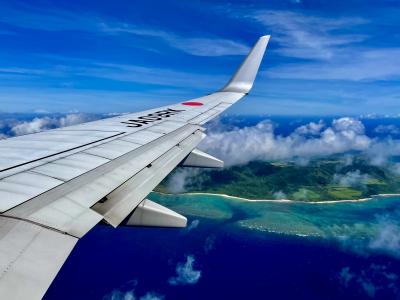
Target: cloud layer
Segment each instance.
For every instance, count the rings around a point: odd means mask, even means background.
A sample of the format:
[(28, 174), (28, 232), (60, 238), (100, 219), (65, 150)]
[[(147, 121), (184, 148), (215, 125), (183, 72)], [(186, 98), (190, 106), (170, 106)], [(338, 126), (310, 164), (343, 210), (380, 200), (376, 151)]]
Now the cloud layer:
[(24, 118), (19, 117), (17, 118), (7, 116), (9, 115), (4, 116), (2, 120), (0, 120), (0, 139), (34, 133), (47, 130), (63, 127), (80, 124), (81, 123), (92, 121), (111, 116), (110, 114), (98, 114), (76, 113), (71, 113), (67, 114), (52, 114), (37, 116), (36, 117), (28, 116)]
[(311, 123), (299, 127), (288, 136), (276, 135), (274, 131), (274, 124), (269, 120), (265, 120), (252, 127), (236, 128), (232, 130), (220, 132), (211, 132), (203, 142), (200, 147), (204, 150), (224, 160), (227, 166), (246, 163), (253, 160), (287, 160), (291, 159), (306, 160), (313, 158), (351, 151), (367, 151), (375, 141), (365, 135), (365, 128), (361, 121), (353, 118), (344, 117), (333, 120), (330, 126), (325, 126), (322, 121), (318, 123)]

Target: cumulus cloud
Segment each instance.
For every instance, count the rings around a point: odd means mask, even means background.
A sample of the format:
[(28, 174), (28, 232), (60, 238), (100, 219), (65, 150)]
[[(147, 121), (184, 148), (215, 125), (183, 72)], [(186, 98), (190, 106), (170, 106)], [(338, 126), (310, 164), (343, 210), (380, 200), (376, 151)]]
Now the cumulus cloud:
[(362, 256), (368, 257), (372, 254), (380, 254), (392, 257), (398, 259), (400, 258), (400, 210), (396, 210), (388, 214), (380, 214), (376, 215), (374, 220), (365, 228), (366, 232), (360, 237), (360, 231), (355, 229), (354, 233), (350, 231), (344, 235), (340, 236), (334, 236), (339, 242), (341, 246), (344, 250), (350, 251)]
[(274, 192), (273, 195), (274, 199), (280, 200), (285, 199), (287, 199), (287, 195), (282, 191), (276, 191), (278, 192)]
[(347, 288), (349, 284), (349, 283), (355, 276), (354, 274), (350, 272), (350, 267), (344, 267), (340, 272), (339, 277), (339, 281), (340, 279), (341, 284)]
[(136, 297), (134, 293), (134, 290), (130, 291), (125, 291), (125, 292), (118, 290), (114, 290), (109, 294), (104, 297), (103, 296), (103, 300), (136, 300)]
[(187, 232), (192, 231), (192, 230), (197, 228), (199, 226), (200, 222), (198, 219), (196, 219), (192, 221), (185, 229)]
[(32, 120), (22, 121), (18, 121), (12, 120), (10, 121), (12, 125), (10, 130), (12, 134), (16, 136), (33, 133), (39, 132), (45, 130), (74, 125), (93, 120), (98, 118), (92, 115), (80, 113), (73, 113), (69, 114), (60, 116), (50, 116), (36, 117)]
[(392, 124), (388, 125), (379, 125), (373, 130), (377, 133), (384, 134), (391, 134), (396, 135), (400, 134), (400, 129), (395, 125)]
[(363, 174), (358, 170), (354, 170), (356, 171), (352, 171), (345, 173), (347, 174), (334, 174), (333, 181), (334, 184), (337, 184), (341, 186), (348, 187), (361, 187), (367, 184), (369, 179), (372, 177), (367, 174)]
[(182, 262), (178, 263), (176, 267), (176, 276), (172, 277), (168, 280), (169, 284), (174, 286), (179, 285), (191, 285), (196, 284), (199, 280), (201, 276), (201, 271), (199, 270), (195, 270), (194, 267), (195, 257), (192, 255), (188, 255), (186, 258), (186, 262), (182, 263)]
[(323, 121), (321, 119), (318, 123), (312, 122), (309, 123), (301, 126), (296, 129), (295, 132), (302, 135), (319, 135), (322, 129), (325, 125)]
[[(378, 222), (377, 225), (377, 231), (373, 238), (370, 240), (368, 245), (370, 249), (388, 254), (397, 258), (400, 258), (400, 223), (396, 217), (396, 219), (387, 215), (381, 215), (377, 217)], [(400, 213), (397, 212), (396, 216), (400, 218)]]
[(141, 296), (138, 296), (135, 290), (136, 290), (138, 284), (138, 280), (132, 280), (128, 282), (120, 289), (116, 289), (109, 293), (103, 297), (103, 300), (161, 300), (165, 299), (165, 296), (155, 292), (151, 291)]
[(274, 130), (274, 124), (269, 120), (265, 120), (252, 127), (236, 128), (232, 130), (221, 132), (211, 132), (200, 146), (204, 150), (224, 160), (227, 166), (246, 163), (255, 160), (286, 160), (298, 158), (307, 159), (352, 151), (366, 151), (370, 146), (372, 141), (369, 137), (365, 135), (365, 128), (361, 121), (354, 118), (345, 117), (333, 120), (329, 127), (324, 128), (323, 122), (317, 123), (312, 123), (300, 127), (287, 136), (275, 135)]
[(364, 152), (369, 158), (371, 164), (379, 166), (387, 165), (390, 158), (396, 156), (400, 155), (400, 141), (397, 139), (393, 139), (390, 136), (384, 139), (376, 139), (371, 143), (369, 148)]
[[(400, 163), (393, 162), (390, 158), (400, 154), (400, 141), (389, 136), (379, 137), (370, 137), (366, 135), (364, 125), (361, 120), (349, 117), (344, 117), (332, 120), (328, 125), (324, 121), (312, 122), (299, 126), (286, 136), (275, 133), (276, 124), (266, 119), (254, 125), (240, 128), (224, 121), (214, 121), (208, 127), (207, 136), (199, 146), (199, 148), (223, 160), (226, 167), (245, 164), (251, 161), (259, 160), (266, 161), (292, 161), (300, 165), (307, 165), (310, 160), (337, 154), (343, 154), (343, 164), (347, 166), (352, 165), (354, 156), (360, 154), (367, 159), (368, 164), (379, 166), (384, 166), (394, 174), (400, 174)], [(172, 193), (180, 193), (185, 192), (187, 186), (202, 184), (198, 179), (202, 171), (198, 169), (188, 168), (182, 168), (172, 173), (167, 182), (167, 190)], [(358, 169), (347, 173), (334, 175), (332, 183), (344, 186), (361, 187), (366, 184), (371, 177), (367, 174), (363, 174)], [(277, 199), (285, 199), (287, 196), (277, 191), (274, 196)], [(297, 196), (307, 199), (307, 191), (303, 190)]]
[(400, 163), (393, 163), (393, 164), (389, 166), (389, 170), (393, 173), (397, 175), (400, 175)]
[(126, 291), (114, 290), (109, 294), (104, 297), (103, 296), (103, 300), (161, 300), (165, 299), (165, 296), (159, 294), (154, 292), (149, 292), (144, 295), (140, 297), (136, 296), (135, 292), (134, 290)]
[(162, 300), (166, 298), (164, 296), (154, 292), (148, 292), (148, 293), (141, 297), (140, 296), (140, 300)]
[(189, 168), (180, 168), (175, 171), (169, 178), (167, 184), (167, 190), (171, 193), (181, 193), (185, 191), (185, 186), (191, 183), (191, 182), (195, 176), (199, 173), (199, 169)]

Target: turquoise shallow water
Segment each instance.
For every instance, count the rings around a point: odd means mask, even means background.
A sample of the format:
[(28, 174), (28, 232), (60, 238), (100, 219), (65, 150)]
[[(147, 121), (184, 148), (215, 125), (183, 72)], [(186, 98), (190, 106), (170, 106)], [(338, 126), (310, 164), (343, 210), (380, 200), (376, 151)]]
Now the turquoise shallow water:
[(398, 222), (400, 215), (400, 196), (385, 197), (381, 196), (376, 196), (370, 200), (354, 202), (339, 202), (315, 203), (274, 201), (260, 202), (251, 202), (221, 195), (205, 194), (193, 194), (171, 195), (152, 193), (149, 198), (169, 207), (187, 216), (224, 220), (232, 226), (250, 229), (260, 232), (271, 232), (283, 234), (302, 236), (310, 236), (338, 240), (344, 244), (348, 242), (357, 246), (360, 242), (368, 243), (367, 248), (389, 252), (394, 255), (400, 254), (396, 252), (400, 249), (400, 227)]

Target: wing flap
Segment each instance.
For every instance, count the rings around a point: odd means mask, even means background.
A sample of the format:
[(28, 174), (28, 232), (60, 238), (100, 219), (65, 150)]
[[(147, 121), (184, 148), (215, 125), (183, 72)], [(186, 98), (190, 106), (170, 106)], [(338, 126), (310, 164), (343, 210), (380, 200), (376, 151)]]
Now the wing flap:
[(99, 222), (103, 219), (103, 216), (97, 213), (91, 209), (80, 204), (67, 197), (63, 197), (29, 215), (26, 219), (39, 224), (64, 232), (76, 237), (82, 237)]
[(104, 219), (114, 227), (118, 226), (139, 204), (182, 160), (188, 155), (201, 140), (204, 136), (200, 130), (189, 136), (164, 154), (155, 160), (149, 165), (123, 184), (117, 189), (108, 195), (105, 202), (96, 204), (93, 209), (104, 216)]

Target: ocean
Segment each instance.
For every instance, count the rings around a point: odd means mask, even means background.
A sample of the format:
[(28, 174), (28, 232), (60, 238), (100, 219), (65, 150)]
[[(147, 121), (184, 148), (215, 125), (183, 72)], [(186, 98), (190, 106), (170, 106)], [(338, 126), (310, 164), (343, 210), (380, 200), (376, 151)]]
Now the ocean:
[(324, 204), (315, 204), (284, 202), (250, 202), (213, 195), (164, 195), (152, 193), (149, 198), (188, 216), (189, 227), (182, 229), (124, 227), (115, 228), (101, 224), (96, 227), (80, 240), (48, 291), (44, 299), (140, 299), (144, 300), (169, 299), (358, 299), (400, 299), (400, 227), (399, 223), (400, 197), (378, 197), (368, 201)]

